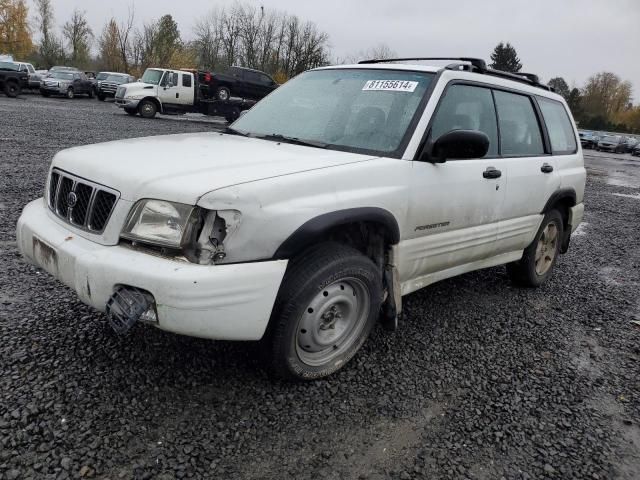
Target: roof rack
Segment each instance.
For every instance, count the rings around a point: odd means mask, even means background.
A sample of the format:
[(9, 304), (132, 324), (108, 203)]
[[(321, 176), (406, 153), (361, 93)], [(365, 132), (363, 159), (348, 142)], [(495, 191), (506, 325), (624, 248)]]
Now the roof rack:
[(551, 87), (541, 83), (538, 76), (534, 74), (517, 72), (513, 73), (488, 68), (485, 61), (479, 58), (467, 57), (407, 57), (405, 58), (375, 59), (362, 60), (357, 63), (362, 64), (368, 64), (385, 63), (405, 61), (431, 61), (429, 60), (442, 61), (455, 60), (466, 63), (452, 63), (444, 67), (447, 70), (462, 70), (504, 78), (527, 84), (553, 92), (556, 91)]

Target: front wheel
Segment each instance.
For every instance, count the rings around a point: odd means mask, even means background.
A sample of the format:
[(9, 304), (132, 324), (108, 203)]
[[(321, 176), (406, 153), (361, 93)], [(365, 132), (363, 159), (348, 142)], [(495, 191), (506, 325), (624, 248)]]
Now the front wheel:
[(70, 99), (74, 99), (75, 97), (75, 93), (73, 88), (69, 88), (66, 93), (66, 98)]
[(19, 84), (14, 81), (10, 81), (5, 84), (4, 91), (7, 97), (14, 98), (15, 98), (21, 93), (21, 89)]
[(103, 101), (104, 102), (106, 98), (105, 95), (101, 94), (98, 94), (97, 97), (99, 101)]
[(537, 287), (543, 284), (550, 277), (560, 252), (562, 241), (564, 237), (564, 224), (562, 216), (558, 210), (551, 210), (546, 214), (538, 231), (533, 241), (525, 250), (520, 260), (507, 265), (507, 271), (514, 284), (527, 287)]
[(89, 89), (89, 92), (88, 90), (87, 94), (90, 99), (93, 99), (94, 95), (94, 93), (93, 89)]
[(157, 108), (156, 104), (152, 101), (148, 100), (143, 100), (140, 104), (138, 108), (140, 115), (144, 118), (150, 119), (154, 118), (157, 112)]
[(277, 297), (265, 342), (268, 350), (273, 372), (280, 377), (291, 380), (313, 380), (328, 376), (343, 367), (356, 353), (364, 343), (379, 316), (382, 296), (382, 282), (379, 268), (368, 258), (353, 248), (335, 243), (324, 243), (310, 249), (291, 261)]

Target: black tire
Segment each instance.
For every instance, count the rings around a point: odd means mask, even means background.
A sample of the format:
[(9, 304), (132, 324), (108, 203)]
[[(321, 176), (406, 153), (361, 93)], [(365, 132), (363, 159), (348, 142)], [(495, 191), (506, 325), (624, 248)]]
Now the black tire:
[(93, 99), (94, 95), (94, 93), (93, 89), (89, 89), (88, 93), (87, 94), (90, 99)]
[(152, 119), (156, 116), (158, 110), (156, 105), (153, 101), (149, 100), (143, 100), (138, 107), (138, 111), (143, 118)]
[[(564, 223), (562, 215), (559, 211), (554, 209), (547, 212), (533, 241), (524, 251), (522, 258), (518, 261), (507, 265), (507, 271), (513, 283), (520, 286), (529, 287), (538, 287), (548, 280), (558, 259), (564, 235)], [(552, 235), (547, 236), (547, 226), (554, 225), (555, 231), (555, 241), (548, 245), (540, 245), (546, 243), (543, 233), (544, 233), (547, 241)], [(539, 260), (536, 259), (539, 253)], [(543, 262), (539, 266), (538, 262)]]
[[(268, 331), (263, 341), (272, 371), (276, 376), (289, 380), (313, 380), (328, 376), (343, 367), (356, 353), (365, 342), (379, 316), (382, 296), (382, 283), (380, 271), (370, 259), (353, 248), (336, 243), (326, 242), (311, 248), (291, 261), (279, 290), (271, 317)], [(320, 323), (313, 333), (301, 328), (311, 315), (320, 316)], [(309, 337), (316, 345), (325, 341), (322, 351), (312, 352), (304, 351)], [(323, 307), (318, 306), (316, 313), (312, 307), (315, 301), (321, 302), (323, 298), (328, 298)], [(343, 332), (338, 334), (343, 336), (334, 339), (323, 337), (323, 335), (336, 335), (342, 328)], [(358, 306), (349, 311), (348, 302), (355, 302)], [(346, 300), (347, 308), (340, 304), (341, 299)], [(328, 296), (328, 290), (335, 292)], [(337, 315), (333, 309), (338, 306)], [(320, 356), (310, 360), (315, 354)], [(359, 286), (355, 290), (352, 285)]]
[(105, 95), (99, 94), (97, 96), (98, 100), (104, 102), (106, 98)]
[(136, 116), (138, 112), (134, 109), (125, 108), (124, 111), (130, 116)]
[(45, 97), (50, 97), (50, 93), (44, 90), (40, 90), (41, 95)]
[(17, 82), (13, 81), (9, 81), (5, 84), (4, 88), (4, 92), (6, 96), (12, 98), (16, 98), (21, 92), (21, 88), (19, 84)]
[(241, 111), (239, 107), (234, 107), (226, 114), (225, 118), (228, 123), (232, 123), (240, 117), (240, 115)]
[(221, 101), (227, 101), (231, 97), (231, 93), (229, 89), (229, 88), (223, 86), (218, 88), (216, 91), (216, 98)]
[(66, 98), (69, 99), (74, 99), (75, 97), (75, 92), (72, 86), (67, 90), (66, 94)]

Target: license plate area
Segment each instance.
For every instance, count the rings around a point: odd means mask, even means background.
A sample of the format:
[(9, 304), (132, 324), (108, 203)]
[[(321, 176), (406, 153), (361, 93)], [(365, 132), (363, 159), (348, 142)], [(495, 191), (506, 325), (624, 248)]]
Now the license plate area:
[(34, 235), (33, 240), (33, 251), (34, 257), (38, 265), (53, 275), (57, 275), (58, 271), (58, 256), (55, 249)]

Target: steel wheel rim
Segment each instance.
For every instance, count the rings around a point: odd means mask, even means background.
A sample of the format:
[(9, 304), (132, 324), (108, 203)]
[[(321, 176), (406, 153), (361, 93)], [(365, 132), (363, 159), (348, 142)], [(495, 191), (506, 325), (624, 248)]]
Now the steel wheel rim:
[(219, 96), (220, 100), (225, 101), (228, 99), (229, 95), (228, 95), (226, 90), (222, 90), (219, 92)]
[(349, 277), (335, 281), (316, 294), (306, 307), (298, 322), (295, 341), (296, 353), (301, 361), (310, 366), (320, 366), (335, 359), (353, 346), (360, 337), (365, 326), (370, 312), (371, 302), (369, 291), (362, 281), (353, 277)]
[(149, 115), (153, 112), (153, 108), (151, 104), (145, 103), (142, 107), (142, 112), (147, 115)]
[(548, 272), (552, 265), (557, 253), (558, 235), (559, 230), (555, 222), (549, 222), (542, 232), (537, 245), (535, 257), (535, 270), (537, 275), (541, 276)]

